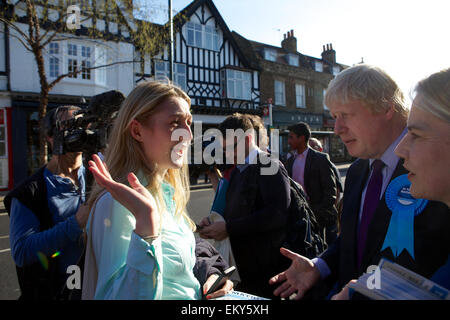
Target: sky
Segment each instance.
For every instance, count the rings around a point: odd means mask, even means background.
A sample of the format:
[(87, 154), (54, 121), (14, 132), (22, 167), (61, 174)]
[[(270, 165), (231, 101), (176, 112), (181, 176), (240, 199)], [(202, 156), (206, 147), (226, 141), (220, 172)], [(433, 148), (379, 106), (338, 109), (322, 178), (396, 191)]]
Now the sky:
[[(450, 67), (450, 17), (450, 0), (239, 0), (213, 0), (229, 29), (238, 33), (247, 39), (280, 47), (283, 36), (288, 30), (294, 30), (294, 35), (297, 39), (297, 51), (303, 54), (320, 58), (323, 45), (332, 43), (338, 63), (351, 66), (361, 61), (381, 67), (394, 79), (405, 94), (409, 103), (412, 88), (418, 81), (439, 70)], [(154, 3), (155, 11), (167, 16), (168, 0), (144, 0)], [(172, 0), (173, 9), (176, 13), (192, 2), (187, 0)]]

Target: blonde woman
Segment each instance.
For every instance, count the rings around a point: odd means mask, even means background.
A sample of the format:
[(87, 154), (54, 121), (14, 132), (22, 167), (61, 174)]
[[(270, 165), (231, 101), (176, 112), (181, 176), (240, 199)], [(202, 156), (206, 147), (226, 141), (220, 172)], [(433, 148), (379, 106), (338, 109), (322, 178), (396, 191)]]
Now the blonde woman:
[[(85, 274), (83, 286), (83, 299), (199, 299), (203, 296), (200, 284), (194, 275), (193, 268), (196, 260), (195, 253), (194, 223), (188, 216), (185, 209), (189, 196), (189, 189), (185, 159), (192, 135), (190, 127), (192, 120), (189, 97), (180, 89), (170, 84), (148, 82), (139, 85), (132, 91), (123, 103), (114, 124), (105, 156), (105, 164), (95, 154), (89, 168), (97, 182), (89, 201), (92, 208), (88, 224), (88, 250), (86, 254)], [(222, 295), (230, 288), (231, 282), (227, 282), (222, 289), (212, 296)], [(179, 140), (173, 141), (173, 135), (180, 136)]]

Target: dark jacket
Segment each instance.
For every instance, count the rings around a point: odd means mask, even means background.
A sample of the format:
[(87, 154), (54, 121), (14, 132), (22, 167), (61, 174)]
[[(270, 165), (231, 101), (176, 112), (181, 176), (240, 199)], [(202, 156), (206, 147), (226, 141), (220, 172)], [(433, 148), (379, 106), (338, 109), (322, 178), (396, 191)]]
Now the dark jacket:
[[(48, 263), (48, 269), (46, 269), (38, 262), (33, 264), (21, 267), (16, 266), (18, 280), (21, 291), (21, 295), (19, 299), (32, 300), (45, 300), (56, 299), (62, 289), (63, 285), (59, 277), (58, 266), (58, 258), (53, 258), (47, 257)], [(48, 207), (47, 196), (47, 190), (44, 178), (44, 166), (14, 189), (5, 196), (4, 201), (6, 211), (10, 214), (12, 198), (16, 198), (31, 211), (35, 214), (39, 221), (40, 225), (40, 232), (44, 231), (53, 227), (54, 225), (51, 214)]]
[(268, 285), (268, 281), (271, 277), (284, 270), (289, 266), (289, 261), (280, 254), (279, 250), (285, 240), (288, 209), (290, 202), (290, 189), (287, 173), (283, 165), (277, 160), (271, 160), (271, 164), (261, 167), (266, 168), (272, 165), (277, 167), (276, 173), (272, 175), (260, 174), (260, 166), (256, 164), (248, 165), (242, 172), (237, 168), (232, 172), (226, 196), (226, 205), (224, 213), (225, 221), (238, 271), (242, 280), (238, 290), (269, 298), (273, 297), (272, 293), (274, 288)]
[[(315, 215), (320, 227), (334, 226), (337, 221), (337, 211), (335, 206), (336, 200), (336, 178), (333, 169), (333, 165), (330, 161), (327, 154), (309, 148), (309, 149), (306, 159), (304, 173), (304, 184), (305, 190), (309, 198), (309, 204)], [(291, 156), (286, 163), (286, 168), (290, 177), (292, 177), (292, 170), (295, 157)]]
[[(414, 244), (415, 260), (405, 250), (395, 258), (390, 248), (381, 251), (382, 246), (386, 235), (392, 214), (385, 201), (385, 194), (379, 202), (368, 230), (367, 243), (360, 267), (356, 266), (357, 226), (362, 192), (369, 175), (369, 160), (356, 160), (347, 171), (345, 186), (341, 233), (338, 238), (320, 257), (325, 260), (331, 271), (331, 277), (338, 282), (338, 290), (352, 279), (357, 279), (362, 273), (366, 272), (368, 265), (378, 265), (381, 257), (386, 258), (423, 276), (429, 278), (438, 268), (446, 263), (450, 250), (450, 214), (449, 209), (445, 204), (434, 201), (429, 201), (426, 207), (414, 220)], [(400, 160), (392, 176), (391, 180), (400, 175), (408, 173), (403, 166), (404, 161)]]
[(213, 246), (209, 242), (198, 237), (196, 237), (196, 248), (195, 246), (196, 262), (193, 271), (195, 276), (198, 280), (202, 287), (211, 274), (219, 274), (224, 272), (229, 266), (225, 260)]

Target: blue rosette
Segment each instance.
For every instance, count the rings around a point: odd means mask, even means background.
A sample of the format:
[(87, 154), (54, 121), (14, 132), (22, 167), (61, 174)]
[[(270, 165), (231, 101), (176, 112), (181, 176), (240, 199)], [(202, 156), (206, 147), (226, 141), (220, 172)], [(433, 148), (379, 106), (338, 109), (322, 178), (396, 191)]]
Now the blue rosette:
[(392, 214), (387, 233), (381, 251), (389, 247), (390, 247), (395, 257), (397, 257), (405, 248), (414, 260), (414, 217), (421, 213), (428, 203), (428, 200), (422, 199), (415, 199), (410, 192), (410, 187), (411, 183), (408, 179), (406, 174), (404, 174), (391, 181), (387, 188), (385, 196), (385, 200), (388, 207), (392, 212)]

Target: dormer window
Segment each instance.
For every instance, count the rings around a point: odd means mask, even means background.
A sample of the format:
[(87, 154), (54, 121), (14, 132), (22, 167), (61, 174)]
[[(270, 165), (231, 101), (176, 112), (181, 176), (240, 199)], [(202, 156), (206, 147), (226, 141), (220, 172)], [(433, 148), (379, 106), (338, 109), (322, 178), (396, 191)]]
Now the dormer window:
[(275, 62), (277, 58), (277, 54), (276, 50), (271, 49), (267, 48), (265, 48), (264, 51), (264, 59), (269, 61), (273, 61)]
[(315, 61), (315, 71), (318, 72), (323, 72), (323, 66), (322, 62), (318, 61)]
[(333, 66), (333, 70), (332, 68), (333, 72), (333, 74), (335, 77), (338, 73), (339, 75), (340, 70), (339, 66)]
[(290, 54), (287, 56), (288, 64), (292, 66), (297, 66), (298, 68), (299, 64), (299, 58), (298, 56), (293, 54)]

